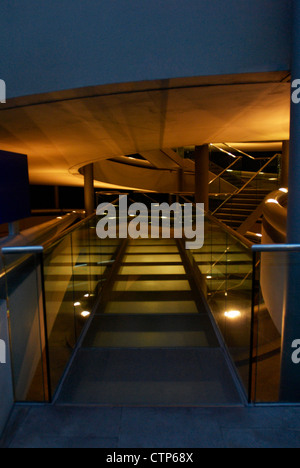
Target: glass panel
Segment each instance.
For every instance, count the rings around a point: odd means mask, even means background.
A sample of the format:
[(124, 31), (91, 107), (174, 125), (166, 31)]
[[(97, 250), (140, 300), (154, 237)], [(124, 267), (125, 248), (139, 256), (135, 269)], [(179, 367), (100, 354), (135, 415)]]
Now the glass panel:
[[(9, 322), (11, 345), (11, 354), (15, 399), (17, 401), (35, 401), (39, 402), (48, 400), (48, 394), (46, 364), (46, 353), (43, 316), (43, 301), (40, 264), (37, 257), (33, 255), (5, 255), (7, 289), (8, 299)], [(8, 267), (15, 265), (12, 270)]]
[(87, 223), (72, 233), (72, 257), (73, 279), (73, 284), (74, 292), (73, 296), (75, 315), (76, 341), (79, 337), (81, 332), (91, 313), (94, 299), (94, 293), (96, 288), (98, 268), (97, 265), (97, 251), (100, 248), (95, 243), (91, 243), (91, 237), (92, 235), (89, 223)]
[(271, 253), (264, 253), (257, 255), (256, 270), (256, 289), (254, 299), (253, 354), (253, 361), (252, 400), (255, 402), (279, 402), (280, 373), (282, 316), (284, 296), (284, 290), (287, 262), (287, 254), (282, 252), (273, 252)]
[(50, 369), (52, 396), (57, 387), (78, 341), (92, 313), (97, 300), (101, 297), (101, 291), (106, 280), (109, 276), (109, 272), (114, 262), (115, 254), (119, 244), (118, 240), (114, 239), (100, 240), (96, 233), (96, 225), (98, 218), (94, 217), (81, 225), (45, 252), (44, 260), (45, 293)]
[(108, 276), (108, 272), (114, 262), (114, 255), (120, 241), (108, 239), (101, 241), (96, 234), (96, 228), (97, 218), (92, 219), (81, 227), (72, 233), (72, 253), (74, 300), (76, 332), (77, 341), (87, 321), (91, 314), (92, 310)]
[(251, 315), (252, 283), (252, 253), (238, 241), (210, 219), (205, 220), (205, 242), (203, 248), (192, 253), (205, 282), (204, 288), (212, 313), (239, 373), (246, 390), (248, 390)]
[(76, 343), (75, 322), (74, 292), (73, 285), (72, 242), (72, 236), (69, 235), (46, 251), (44, 255), (45, 298), (46, 302), (47, 327), (49, 351), (51, 389), (55, 389), (69, 360)]

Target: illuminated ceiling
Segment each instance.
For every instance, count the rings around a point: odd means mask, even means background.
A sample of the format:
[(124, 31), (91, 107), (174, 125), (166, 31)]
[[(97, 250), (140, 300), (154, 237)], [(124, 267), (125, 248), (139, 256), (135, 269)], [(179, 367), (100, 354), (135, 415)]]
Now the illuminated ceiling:
[[(13, 99), (0, 106), (0, 149), (29, 155), (30, 182), (35, 184), (82, 185), (83, 181), (78, 169), (88, 163), (136, 153), (147, 155), (147, 151), (208, 143), (233, 142), (274, 142), (289, 139), (290, 85), (287, 72), (207, 77), (111, 85)], [(109, 187), (113, 186), (99, 181), (97, 187)], [(246, 149), (248, 145), (240, 145)]]

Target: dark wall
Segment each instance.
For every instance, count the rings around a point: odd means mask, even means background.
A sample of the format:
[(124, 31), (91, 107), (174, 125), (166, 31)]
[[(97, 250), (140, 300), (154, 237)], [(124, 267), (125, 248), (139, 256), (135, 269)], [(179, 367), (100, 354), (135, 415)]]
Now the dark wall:
[(102, 84), (206, 75), (286, 70), (290, 67), (291, 0), (89, 0), (85, 1), (79, 0), (1, 0), (0, 13), (0, 78), (6, 81), (8, 97), (13, 97)]

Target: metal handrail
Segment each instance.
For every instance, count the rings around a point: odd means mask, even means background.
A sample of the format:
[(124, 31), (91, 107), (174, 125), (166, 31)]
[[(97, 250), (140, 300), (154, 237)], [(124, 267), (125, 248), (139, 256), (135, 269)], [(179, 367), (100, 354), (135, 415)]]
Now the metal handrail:
[[(236, 148), (235, 148), (227, 143), (222, 143), (229, 148), (234, 150), (247, 157), (253, 160), (256, 160), (261, 158), (256, 158)], [(266, 159), (268, 158), (263, 158)]]
[(257, 244), (252, 246), (252, 251), (255, 252), (291, 252), (289, 251), (296, 252), (300, 252), (300, 244)]
[[(269, 158), (268, 156), (264, 157), (255, 157), (239, 149), (232, 146), (227, 143), (223, 142), (222, 144), (235, 151), (251, 159), (257, 161), (270, 159)], [(225, 152), (227, 151), (215, 145), (211, 145), (213, 146), (219, 150)], [(235, 156), (228, 152), (227, 154), (231, 155), (229, 156)]]
[[(58, 242), (68, 235), (69, 234), (83, 225), (90, 220), (96, 216), (95, 212), (89, 216), (85, 218), (74, 226), (72, 226), (61, 234), (53, 237), (43, 244), (43, 246), (45, 250), (52, 245)], [(107, 205), (113, 204), (117, 202), (119, 199), (119, 197), (112, 201), (113, 202), (108, 202)]]
[(227, 151), (222, 148), (221, 148), (214, 144), (210, 143), (209, 147), (210, 146), (213, 147), (220, 151), (221, 152), (223, 152), (236, 159), (238, 157), (236, 156), (231, 153)]
[(225, 200), (223, 202), (217, 209), (213, 211), (212, 215), (213, 215), (219, 211), (232, 197), (233, 199), (233, 196), (238, 195), (258, 176), (273, 160), (279, 156), (279, 153), (276, 153), (273, 157), (268, 160), (268, 162), (261, 167), (244, 185), (244, 186), (239, 189), (238, 189), (233, 193)]
[(242, 159), (242, 156), (240, 156), (234, 161), (219, 174), (213, 179), (208, 183), (211, 184), (214, 182), (219, 178), (233, 166), (239, 161)]
[(260, 175), (260, 174), (273, 160), (279, 156), (279, 153), (277, 153), (271, 158), (270, 159), (267, 163), (263, 165), (263, 167), (249, 179), (244, 186), (237, 191), (237, 194), (240, 194), (242, 190), (243, 190), (258, 176), (256, 175)]
[[(41, 245), (31, 246), (13, 246), (3, 247), (0, 249), (0, 253), (3, 255), (24, 254), (25, 256), (12, 263), (9, 267), (0, 272), (0, 281), (7, 275), (11, 273), (14, 269), (25, 263), (32, 254), (41, 254), (45, 251), (51, 246), (59, 242), (72, 232), (76, 230), (86, 223), (96, 215), (94, 213), (80, 221), (63, 232), (59, 234), (54, 236), (47, 241)], [(115, 203), (119, 199), (117, 198), (111, 203)]]
[[(253, 244), (252, 242), (225, 224), (221, 221), (210, 214), (210, 213), (206, 212), (205, 215), (208, 219), (214, 223), (219, 225), (222, 229), (228, 232), (231, 236), (237, 240), (247, 248), (251, 248)], [(191, 203), (190, 201), (183, 196), (180, 197), (185, 201), (189, 203)], [(193, 205), (196, 206), (196, 203), (193, 202)]]
[(53, 237), (47, 241), (43, 244), (44, 250), (45, 250), (52, 245), (58, 242), (64, 238), (69, 234), (80, 227), (85, 224), (96, 215), (93, 213), (79, 222), (69, 228), (60, 235), (57, 235)]
[(44, 247), (42, 246), (18, 246), (12, 247), (14, 246), (10, 247), (3, 247), (1, 250), (4, 255), (7, 254), (20, 254), (24, 253), (25, 254), (29, 254), (40, 253), (44, 251)]

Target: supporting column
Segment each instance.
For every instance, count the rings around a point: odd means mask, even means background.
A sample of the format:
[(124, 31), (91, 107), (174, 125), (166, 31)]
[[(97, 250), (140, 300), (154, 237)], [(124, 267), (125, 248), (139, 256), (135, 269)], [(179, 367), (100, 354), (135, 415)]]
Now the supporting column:
[(94, 183), (94, 173), (93, 164), (89, 164), (83, 168), (84, 180), (84, 197), (86, 216), (92, 215), (95, 209), (95, 204)]
[[(285, 292), (285, 302), (283, 318), (282, 343), (281, 371), (280, 386), (280, 400), (287, 402), (296, 402), (300, 401), (300, 364), (294, 363), (292, 358), (295, 352), (295, 340), (300, 340), (300, 289), (299, 285), (300, 271), (300, 254), (291, 253), (287, 255), (287, 276)], [(291, 101), (290, 147), (289, 170), (289, 196), (288, 211), (287, 234), (287, 243), (300, 244), (300, 206), (299, 202), (300, 198), (300, 103)], [(299, 0), (293, 0), (293, 40), (292, 63), (292, 85), (295, 80), (300, 80), (300, 56), (299, 52), (300, 46), (300, 4)], [(292, 94), (296, 89), (292, 88)]]
[(204, 203), (205, 211), (208, 211), (209, 207), (209, 147), (207, 144), (202, 146), (196, 146), (195, 151), (195, 199), (196, 203)]
[(289, 181), (289, 159), (290, 147), (290, 143), (287, 139), (287, 141), (283, 141), (282, 151), (281, 172), (281, 180), (280, 178), (281, 187), (288, 187)]

